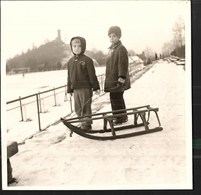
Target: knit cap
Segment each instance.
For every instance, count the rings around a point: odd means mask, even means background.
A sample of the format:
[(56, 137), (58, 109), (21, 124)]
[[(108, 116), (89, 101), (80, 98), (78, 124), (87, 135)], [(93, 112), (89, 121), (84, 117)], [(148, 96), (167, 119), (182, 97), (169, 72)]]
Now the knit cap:
[(119, 38), (121, 38), (121, 31), (120, 27), (116, 26), (111, 26), (108, 31), (108, 35), (111, 35), (109, 34), (113, 33)]

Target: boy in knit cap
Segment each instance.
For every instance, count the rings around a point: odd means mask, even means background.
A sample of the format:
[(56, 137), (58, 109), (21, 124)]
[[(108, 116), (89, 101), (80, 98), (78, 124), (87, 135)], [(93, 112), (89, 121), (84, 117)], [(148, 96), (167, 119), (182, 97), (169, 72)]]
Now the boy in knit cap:
[[(111, 26), (108, 31), (108, 34), (111, 45), (109, 48), (109, 51), (106, 62), (106, 72), (105, 77), (106, 75), (104, 91), (106, 92), (110, 92), (110, 98), (112, 111), (124, 109), (126, 109), (125, 103), (123, 95), (125, 90), (129, 89), (131, 87), (130, 85), (130, 81), (128, 67), (128, 54), (127, 50), (122, 44), (120, 40), (121, 36), (121, 31), (120, 27), (116, 26)], [(116, 117), (116, 119), (114, 123), (116, 125), (124, 123), (128, 121), (128, 117), (125, 115), (120, 117)], [(126, 113), (126, 111), (120, 111), (122, 112), (117, 112), (113, 115), (117, 114)]]
[[(70, 42), (71, 51), (75, 55), (71, 58), (70, 58), (67, 64), (68, 71), (67, 86), (67, 92), (71, 94), (71, 95), (74, 94), (74, 103), (75, 111), (79, 118), (80, 117), (84, 117), (92, 114), (91, 107), (93, 92), (94, 90), (96, 94), (100, 94), (100, 88), (98, 80), (96, 75), (94, 66), (93, 61), (90, 57), (86, 56), (84, 53), (86, 49), (86, 40), (82, 37), (76, 36), (78, 37), (73, 37)], [(80, 128), (84, 130), (89, 130), (93, 127), (91, 127), (92, 122), (91, 120), (87, 120), (87, 121), (81, 123), (81, 124)]]

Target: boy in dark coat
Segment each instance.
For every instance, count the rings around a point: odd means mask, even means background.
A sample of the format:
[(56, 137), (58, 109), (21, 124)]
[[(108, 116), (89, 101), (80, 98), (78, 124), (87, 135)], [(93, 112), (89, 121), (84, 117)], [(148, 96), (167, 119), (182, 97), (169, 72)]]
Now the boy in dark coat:
[[(71, 50), (74, 55), (68, 62), (67, 64), (68, 72), (67, 92), (71, 94), (71, 96), (73, 92), (74, 96), (74, 103), (75, 111), (78, 116), (79, 117), (83, 117), (87, 115), (91, 115), (92, 114), (91, 107), (93, 92), (94, 90), (98, 95), (100, 92), (100, 88), (98, 80), (96, 75), (94, 66), (93, 61), (90, 57), (86, 56), (84, 53), (86, 49), (86, 40), (82, 37), (76, 36), (78, 37), (73, 37), (70, 42)], [(87, 121), (82, 123), (80, 127), (81, 129), (86, 130), (90, 130), (92, 122), (93, 121), (89, 120)]]
[[(111, 103), (112, 111), (123, 109), (126, 109), (125, 102), (123, 97), (124, 91), (130, 88), (130, 81), (128, 67), (128, 53), (126, 49), (122, 44), (120, 40), (121, 36), (121, 31), (120, 27), (116, 26), (113, 26), (109, 28), (108, 34), (110, 41), (112, 45), (108, 48), (110, 49), (107, 57), (106, 66), (106, 70), (105, 89), (104, 87), (105, 92), (110, 92), (110, 99)], [(115, 123), (116, 125), (122, 123), (127, 122), (128, 119), (126, 115), (121, 117), (117, 117)], [(125, 113), (127, 113), (124, 111), (122, 112), (116, 112), (116, 114)]]

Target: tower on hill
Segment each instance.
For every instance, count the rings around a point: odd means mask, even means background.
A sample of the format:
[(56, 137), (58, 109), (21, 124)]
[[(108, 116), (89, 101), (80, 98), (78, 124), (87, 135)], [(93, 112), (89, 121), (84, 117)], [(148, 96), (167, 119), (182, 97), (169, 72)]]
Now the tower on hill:
[(56, 37), (57, 41), (61, 41), (61, 30), (59, 28), (57, 31), (57, 39)]

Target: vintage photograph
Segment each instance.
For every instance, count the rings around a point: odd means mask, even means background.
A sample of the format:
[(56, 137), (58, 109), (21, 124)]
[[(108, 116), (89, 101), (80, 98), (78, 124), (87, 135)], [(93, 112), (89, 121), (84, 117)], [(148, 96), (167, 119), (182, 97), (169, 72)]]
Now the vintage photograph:
[(109, 190), (166, 189), (193, 189), (192, 158), (191, 64), (191, 5), (189, 0), (142, 1), (132, 0), (130, 1), (1, 1), (1, 11), (1, 120), (2, 190)]

